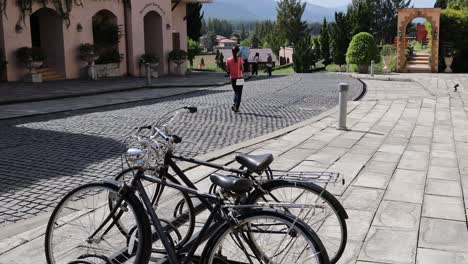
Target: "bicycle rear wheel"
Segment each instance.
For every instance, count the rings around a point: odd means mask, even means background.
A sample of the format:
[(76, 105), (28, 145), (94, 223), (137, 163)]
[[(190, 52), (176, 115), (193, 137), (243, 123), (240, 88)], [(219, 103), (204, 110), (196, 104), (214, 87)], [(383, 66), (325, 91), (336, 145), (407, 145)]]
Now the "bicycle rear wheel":
[(318, 185), (308, 182), (298, 182), (282, 180), (269, 180), (262, 184), (260, 188), (251, 193), (246, 202), (248, 204), (255, 204), (260, 202), (289, 203), (315, 205), (314, 207), (301, 209), (299, 208), (289, 208), (285, 209), (291, 214), (296, 215), (313, 229), (321, 238), (327, 250), (332, 264), (337, 262), (345, 250), (347, 239), (347, 231), (346, 220), (347, 216), (345, 211), (339, 202), (333, 195)]
[(222, 263), (286, 263), (290, 264), (297, 263), (326, 264), (330, 263), (326, 250), (319, 238), (314, 231), (299, 219), (289, 214), (272, 210), (248, 210), (236, 219), (239, 221), (233, 226), (228, 223), (223, 224), (215, 233), (207, 243), (201, 258), (203, 264)]
[[(118, 187), (111, 184), (102, 182), (103, 183), (92, 183), (81, 186), (71, 191), (61, 200), (52, 213), (47, 226), (45, 238), (45, 252), (48, 264), (69, 263), (148, 263), (151, 252), (151, 233), (148, 219), (142, 206), (136, 197), (132, 194), (121, 196), (118, 192)], [(128, 233), (123, 234), (117, 225), (117, 221), (124, 222), (129, 228)]]

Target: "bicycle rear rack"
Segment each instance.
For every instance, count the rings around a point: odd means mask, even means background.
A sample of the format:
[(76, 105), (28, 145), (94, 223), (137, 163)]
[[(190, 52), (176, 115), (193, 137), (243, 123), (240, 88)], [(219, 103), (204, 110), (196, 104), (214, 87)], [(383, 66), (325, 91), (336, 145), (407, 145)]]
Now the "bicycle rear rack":
[(327, 184), (332, 183), (336, 183), (340, 181), (344, 184), (345, 183), (344, 178), (340, 178), (340, 173), (331, 172), (309, 171), (292, 171), (272, 170), (272, 175), (263, 176), (263, 175), (259, 177), (260, 180), (275, 179), (288, 180), (304, 182), (323, 183)]

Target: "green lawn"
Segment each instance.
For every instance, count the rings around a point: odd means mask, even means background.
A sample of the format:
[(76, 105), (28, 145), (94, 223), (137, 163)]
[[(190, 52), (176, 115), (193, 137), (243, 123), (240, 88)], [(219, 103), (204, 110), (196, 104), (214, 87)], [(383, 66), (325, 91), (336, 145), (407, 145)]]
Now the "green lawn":
[(292, 66), (289, 67), (276, 70), (273, 71), (273, 74), (290, 74), (295, 73), (295, 72)]

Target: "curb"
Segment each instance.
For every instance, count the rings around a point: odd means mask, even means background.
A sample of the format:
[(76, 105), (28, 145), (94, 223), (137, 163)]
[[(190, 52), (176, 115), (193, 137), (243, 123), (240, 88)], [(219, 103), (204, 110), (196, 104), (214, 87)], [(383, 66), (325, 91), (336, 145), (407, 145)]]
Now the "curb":
[(411, 78), (397, 77), (393, 77), (381, 76), (377, 75), (373, 77), (369, 76), (361, 76), (354, 74), (350, 74), (349, 76), (356, 79), (361, 80), (369, 80), (386, 81), (390, 81), (409, 82), (415, 82), (415, 80)]
[(64, 99), (69, 98), (74, 98), (86, 96), (98, 95), (110, 93), (115, 93), (132, 91), (146, 89), (153, 89), (176, 88), (198, 88), (217, 87), (226, 85), (230, 83), (230, 81), (223, 82), (199, 84), (182, 84), (178, 85), (174, 84), (160, 85), (145, 85), (119, 89), (103, 91), (87, 92), (78, 94), (62, 95), (46, 97), (40, 97), (25, 99), (15, 100), (11, 100), (0, 102), (0, 106), (7, 105), (25, 103), (45, 101), (52, 100)]
[[(30, 114), (20, 116), (8, 117), (4, 118), (0, 117), (0, 121), (8, 120), (12, 120), (22, 118), (34, 117), (47, 115), (52, 114), (57, 114), (64, 113), (72, 111), (88, 110), (102, 107), (106, 107), (120, 105), (130, 103), (142, 102), (151, 100), (168, 98), (181, 95), (193, 93), (204, 90), (206, 89), (199, 89), (197, 90), (187, 91), (170, 95), (169, 95), (158, 97), (141, 99), (123, 102), (106, 104), (95, 106), (91, 106), (74, 109), (61, 110), (44, 113)], [(212, 88), (215, 86), (209, 86), (207, 87), (203, 87), (206, 88)], [(99, 95), (100, 94), (96, 94), (94, 95)], [(78, 97), (82, 97), (80, 96), (75, 96)], [(40, 102), (38, 101), (33, 101), (36, 102)], [(217, 86), (215, 87), (219, 87), (221, 86)], [(2, 106), (1, 103), (0, 106)], [(195, 86), (190, 86), (193, 87)], [(183, 87), (178, 87), (181, 88)], [(43, 100), (46, 101), (48, 100)]]
[(360, 95), (353, 100), (354, 101), (360, 101), (367, 93), (367, 84), (360, 79), (361, 78), (356, 78), (362, 85), (362, 91)]

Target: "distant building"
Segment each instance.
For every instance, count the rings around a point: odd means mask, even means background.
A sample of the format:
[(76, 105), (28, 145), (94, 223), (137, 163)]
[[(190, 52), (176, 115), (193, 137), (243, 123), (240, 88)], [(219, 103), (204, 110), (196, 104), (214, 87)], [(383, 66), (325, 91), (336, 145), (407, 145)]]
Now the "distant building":
[(239, 43), (235, 40), (224, 38), (226, 39), (221, 39), (216, 47), (216, 49), (220, 50), (221, 49), (229, 49), (229, 50), (233, 48), (234, 46), (238, 44)]
[[(253, 61), (253, 59), (256, 53), (259, 53), (259, 59), (260, 57), (259, 64), (265, 64), (267, 63), (268, 53), (271, 53), (274, 65), (277, 64), (277, 59), (270, 48), (265, 48), (261, 49), (250, 49), (249, 62), (252, 63)], [(224, 49), (219, 51), (222, 52), (222, 53), (225, 59), (225, 60), (233, 55), (231, 50)]]
[(290, 47), (281, 47), (279, 52), (280, 60), (280, 65), (289, 64), (289, 63), (293, 63), (293, 60), (294, 48)]

